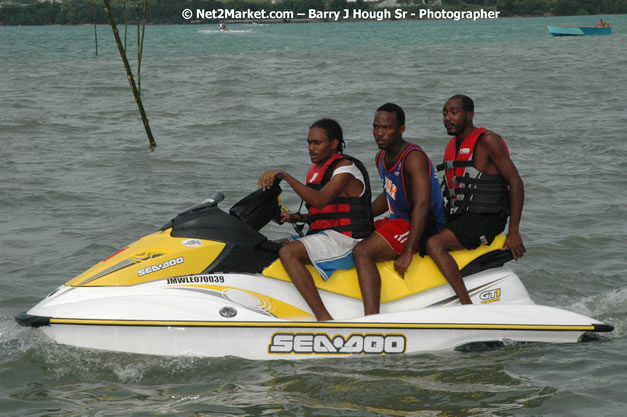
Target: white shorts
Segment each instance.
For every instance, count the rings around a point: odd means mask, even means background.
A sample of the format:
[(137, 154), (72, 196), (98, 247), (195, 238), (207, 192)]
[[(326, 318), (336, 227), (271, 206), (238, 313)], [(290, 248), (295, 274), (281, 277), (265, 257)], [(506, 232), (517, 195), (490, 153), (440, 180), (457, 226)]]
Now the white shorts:
[(333, 230), (326, 230), (319, 233), (302, 237), (298, 241), (303, 242), (313, 266), (317, 269), (321, 276), (325, 282), (336, 270), (343, 269), (350, 269), (355, 266), (352, 251), (355, 245), (361, 241), (361, 239), (355, 239), (340, 233)]

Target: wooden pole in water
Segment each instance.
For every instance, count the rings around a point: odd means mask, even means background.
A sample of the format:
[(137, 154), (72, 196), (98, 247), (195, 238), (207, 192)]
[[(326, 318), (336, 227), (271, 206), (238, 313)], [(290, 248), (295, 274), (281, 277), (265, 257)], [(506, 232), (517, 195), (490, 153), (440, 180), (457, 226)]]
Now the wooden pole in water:
[(141, 66), (140, 57), (140, 24), (141, 20), (139, 12), (139, 4), (137, 1), (135, 4), (136, 8), (137, 30), (137, 78), (138, 92), (141, 96), (141, 81), (140, 64)]
[(141, 66), (143, 51), (143, 44), (145, 33), (146, 20), (147, 8), (147, 0), (144, 0), (144, 6), (142, 26), (141, 42), (139, 36), (139, 25), (138, 28), (138, 65), (137, 69), (138, 87), (138, 91), (141, 96)]
[(126, 70), (129, 83), (132, 90), (141, 115), (144, 126), (151, 146), (154, 147), (156, 144), (149, 126), (149, 123), (138, 91), (133, 76), (132, 71), (129, 64), (124, 47), (123, 47), (111, 8), (109, 0), (103, 0), (105, 5), (105, 9), (109, 17), (115, 39), (117, 44)]
[(92, 3), (92, 8), (94, 13), (93, 18), (94, 25), (95, 45), (95, 55), (98, 56), (98, 44), (97, 35), (96, 16), (96, 8), (95, 3)]
[(124, 48), (126, 51), (127, 47), (127, 36), (128, 18), (128, 0), (126, 0), (125, 11), (125, 25), (124, 44)]
[(140, 23), (141, 21), (139, 13), (139, 6), (137, 2), (135, 3), (136, 9), (137, 31), (137, 47), (138, 59), (139, 57), (139, 53), (140, 35)]
[(98, 47), (97, 30), (96, 22), (96, 18), (94, 15), (94, 26), (95, 44), (95, 55), (98, 56)]

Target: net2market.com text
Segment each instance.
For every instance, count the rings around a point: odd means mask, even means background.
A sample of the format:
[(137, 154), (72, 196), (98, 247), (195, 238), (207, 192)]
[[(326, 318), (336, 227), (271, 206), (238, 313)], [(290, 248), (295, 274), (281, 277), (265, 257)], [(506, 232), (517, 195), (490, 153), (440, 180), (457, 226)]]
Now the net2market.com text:
[(345, 9), (337, 11), (321, 11), (314, 9), (310, 9), (306, 12), (280, 11), (253, 10), (219, 9), (196, 9), (195, 13), (189, 9), (182, 10), (183, 19), (208, 20), (285, 20), (300, 19), (336, 21), (343, 20), (374, 20), (378, 21), (394, 19), (410, 19), (459, 20), (498, 19), (501, 11), (489, 10), (457, 11), (421, 9), (417, 12), (410, 12), (399, 8), (397, 9), (385, 9), (376, 11), (357, 9)]

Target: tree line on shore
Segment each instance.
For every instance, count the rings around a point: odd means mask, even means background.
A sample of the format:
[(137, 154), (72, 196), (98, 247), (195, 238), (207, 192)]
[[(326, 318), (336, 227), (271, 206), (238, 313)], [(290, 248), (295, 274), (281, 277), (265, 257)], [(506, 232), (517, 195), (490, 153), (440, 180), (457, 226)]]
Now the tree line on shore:
[[(450, 10), (476, 10), (481, 8), (500, 11), (500, 16), (582, 15), (627, 13), (627, 0), (443, 0), (443, 5), (426, 6), (419, 0), (408, 0), (407, 5), (399, 6), (410, 12), (426, 7)], [(184, 9), (218, 9), (253, 10), (306, 12), (310, 9), (325, 10), (362, 9), (367, 10), (377, 10), (373, 4), (359, 0), (349, 3), (345, 0), (285, 0), (276, 4), (261, 0), (186, 0), (173, 2), (169, 0), (148, 0), (147, 15), (147, 22), (154, 24), (180, 24), (193, 22), (183, 18), (181, 14)], [(0, 4), (0, 25), (28, 25), (109, 23), (102, 0), (65, 0), (61, 3), (38, 2), (34, 0), (15, 0), (10, 3)], [(118, 22), (136, 22), (143, 14), (144, 0), (111, 0), (114, 16)]]

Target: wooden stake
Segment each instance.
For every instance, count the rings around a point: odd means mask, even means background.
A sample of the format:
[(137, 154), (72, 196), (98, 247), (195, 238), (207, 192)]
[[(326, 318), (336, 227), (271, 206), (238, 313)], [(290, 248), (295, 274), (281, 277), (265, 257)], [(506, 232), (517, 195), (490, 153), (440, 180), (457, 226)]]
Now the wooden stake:
[(120, 52), (127, 74), (130, 86), (132, 90), (141, 115), (142, 119), (150, 144), (153, 147), (157, 145), (153, 137), (145, 111), (133, 77), (132, 71), (129, 64), (124, 47), (123, 47), (111, 8), (109, 0), (103, 0), (105, 5), (105, 9), (109, 17), (114, 36)]
[(98, 56), (98, 45), (97, 32), (96, 19), (94, 15), (94, 26), (95, 44), (95, 55)]
[[(138, 91), (141, 96), (141, 66), (143, 51), (143, 44), (145, 33), (146, 20), (147, 8), (147, 0), (144, 0), (144, 4), (143, 19), (142, 25), (141, 42), (139, 35), (139, 25), (138, 28), (138, 66), (137, 70), (138, 86)], [(139, 18), (138, 21), (139, 23)]]
[(95, 3), (92, 3), (93, 15), (94, 28), (95, 42), (95, 55), (98, 56), (98, 42), (97, 35), (96, 16), (96, 8)]
[(124, 48), (126, 51), (127, 47), (127, 35), (128, 17), (128, 0), (126, 0), (125, 11), (125, 25), (124, 44)]
[(137, 56), (138, 60), (137, 67), (137, 76), (138, 92), (141, 96), (141, 85), (140, 62), (140, 25), (141, 19), (139, 13), (139, 8), (137, 0), (135, 4), (136, 8), (137, 31)]

